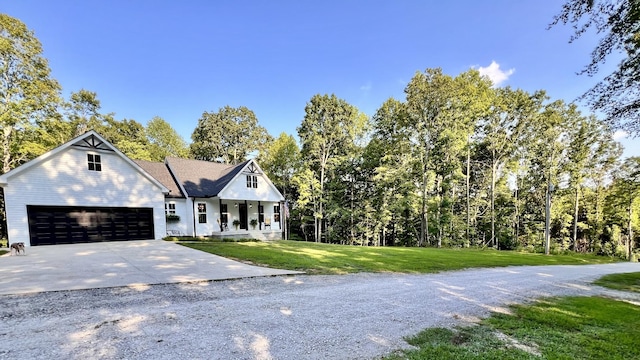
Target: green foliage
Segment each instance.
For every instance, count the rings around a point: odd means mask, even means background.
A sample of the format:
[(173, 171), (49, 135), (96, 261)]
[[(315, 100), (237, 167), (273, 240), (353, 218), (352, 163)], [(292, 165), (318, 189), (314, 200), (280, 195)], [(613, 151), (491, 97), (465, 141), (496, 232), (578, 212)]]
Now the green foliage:
[(637, 346), (637, 339), (640, 334), (640, 330), (636, 325), (640, 320), (640, 307), (624, 302), (596, 297), (545, 298), (532, 305), (519, 305), (510, 307), (513, 314), (504, 314), (496, 313), (479, 325), (452, 329), (434, 328), (425, 330), (407, 341), (412, 345), (419, 348), (415, 350), (407, 350), (385, 359), (562, 359), (627, 359), (640, 357), (640, 350)]
[(146, 135), (144, 126), (135, 120), (124, 119), (120, 121), (116, 120), (109, 114), (102, 125), (98, 125), (95, 130), (127, 156), (133, 159), (148, 160), (152, 160), (148, 140)]
[(293, 191), (291, 182), (294, 174), (300, 167), (300, 150), (294, 137), (285, 133), (281, 133), (269, 146), (264, 154), (261, 154), (260, 163), (262, 168), (276, 187), (281, 191), (285, 197)]
[(189, 149), (183, 138), (172, 128), (170, 124), (160, 117), (156, 116), (147, 123), (145, 131), (147, 139), (150, 145), (149, 153), (152, 161), (157, 161), (162, 162), (165, 158), (170, 156), (174, 157), (185, 158), (189, 156)]
[(548, 265), (609, 263), (612, 259), (587, 255), (562, 255), (546, 256), (537, 254), (503, 251), (468, 249), (450, 249), (391, 247), (364, 247), (289, 241), (272, 241), (243, 244), (184, 244), (187, 246), (222, 256), (277, 268), (305, 271), (314, 274), (341, 274), (359, 272), (429, 273), (478, 267), (495, 267), (519, 265)]
[(97, 93), (82, 89), (79, 91), (71, 94), (69, 102), (65, 104), (68, 119), (73, 132), (68, 138), (72, 138), (80, 135), (91, 129), (96, 129), (102, 126), (105, 118), (99, 111), (101, 107), (100, 102), (97, 97)]
[(180, 221), (180, 216), (175, 214), (166, 214), (166, 221), (169, 222), (176, 222)]
[(55, 116), (59, 99), (60, 86), (50, 75), (50, 71), (47, 60), (42, 56), (42, 48), (41, 44), (31, 31), (20, 21), (5, 14), (0, 14), (0, 73), (2, 77), (0, 84), (0, 92), (2, 100), (0, 104), (0, 145), (2, 149), (2, 155), (0, 161), (2, 165), (1, 172), (4, 173), (39, 154), (27, 148), (34, 133), (33, 128), (38, 121)]
[(191, 154), (197, 159), (201, 160), (214, 161), (231, 164), (237, 164), (245, 161), (250, 154), (262, 151), (272, 140), (266, 129), (259, 125), (254, 112), (243, 106), (236, 108), (226, 106), (219, 109), (217, 113), (204, 112), (199, 120), (197, 126), (192, 135)]
[(325, 204), (329, 198), (326, 187), (327, 183), (339, 180), (334, 172), (342, 161), (346, 160), (358, 148), (357, 141), (363, 134), (367, 126), (368, 118), (351, 105), (333, 95), (314, 95), (306, 106), (304, 119), (297, 131), (302, 144), (301, 157), (304, 168), (303, 172), (297, 175), (298, 179), (293, 181), (305, 187), (300, 190), (300, 196), (305, 198), (303, 202), (297, 202), (300, 206), (309, 204), (313, 207), (312, 214), (314, 221), (314, 240), (320, 242), (323, 234), (327, 229)]
[(615, 70), (589, 90), (582, 96), (594, 110), (605, 114), (609, 123), (614, 125), (631, 133), (640, 134), (640, 96), (636, 90), (640, 71), (640, 39), (638, 35), (640, 31), (640, 2), (633, 0), (567, 0), (560, 13), (553, 20), (552, 26), (560, 23), (573, 25), (575, 32), (570, 41), (576, 40), (591, 29), (595, 30), (602, 37), (591, 54), (591, 60), (581, 73), (591, 75), (598, 73), (600, 67), (611, 53), (622, 55), (622, 59)]

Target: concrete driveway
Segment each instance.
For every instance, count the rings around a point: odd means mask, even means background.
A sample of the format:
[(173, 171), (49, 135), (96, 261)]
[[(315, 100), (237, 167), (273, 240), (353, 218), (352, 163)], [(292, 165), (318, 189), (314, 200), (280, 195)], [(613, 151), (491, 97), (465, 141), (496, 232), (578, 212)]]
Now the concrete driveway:
[(54, 291), (117, 287), (139, 287), (153, 284), (195, 282), (265, 276), (299, 274), (299, 272), (252, 266), (161, 240), (145, 240), (141, 241), (112, 242), (81, 244), (41, 246), (27, 248), (25, 256), (11, 256), (7, 254), (0, 256), (0, 295)]

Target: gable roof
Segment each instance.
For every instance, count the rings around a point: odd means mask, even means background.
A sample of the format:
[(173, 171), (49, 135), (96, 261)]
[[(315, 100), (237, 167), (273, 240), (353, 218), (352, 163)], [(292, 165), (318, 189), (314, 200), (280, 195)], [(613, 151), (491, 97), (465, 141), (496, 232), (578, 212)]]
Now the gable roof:
[(169, 169), (175, 176), (178, 181), (189, 197), (213, 197), (218, 195), (220, 191), (224, 189), (229, 182), (234, 179), (239, 172), (245, 167), (249, 160), (237, 165), (231, 165), (206, 161), (167, 157), (166, 162)]
[(169, 191), (168, 197), (179, 198), (184, 198), (185, 196), (181, 188), (165, 163), (159, 162), (155, 162), (143, 160), (132, 160), (157, 180), (163, 184)]
[(101, 151), (108, 151), (113, 152), (134, 168), (148, 180), (160, 188), (164, 194), (170, 192), (167, 188), (132, 160), (125, 155), (114, 146), (93, 130), (91, 130), (39, 156), (20, 166), (19, 166), (4, 174), (0, 175), (0, 184), (4, 185), (8, 183), (9, 178), (14, 176), (34, 166), (36, 166), (42, 162), (72, 147), (81, 148), (93, 149)]

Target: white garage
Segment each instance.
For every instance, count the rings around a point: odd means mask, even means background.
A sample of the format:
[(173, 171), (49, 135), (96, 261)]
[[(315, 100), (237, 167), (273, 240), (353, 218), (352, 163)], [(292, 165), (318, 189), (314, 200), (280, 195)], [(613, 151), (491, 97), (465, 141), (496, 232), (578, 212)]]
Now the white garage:
[(85, 242), (161, 239), (166, 233), (164, 201), (168, 189), (95, 132), (90, 131), (31, 161), (0, 176), (0, 185), (4, 189), (9, 242), (24, 242), (27, 246)]

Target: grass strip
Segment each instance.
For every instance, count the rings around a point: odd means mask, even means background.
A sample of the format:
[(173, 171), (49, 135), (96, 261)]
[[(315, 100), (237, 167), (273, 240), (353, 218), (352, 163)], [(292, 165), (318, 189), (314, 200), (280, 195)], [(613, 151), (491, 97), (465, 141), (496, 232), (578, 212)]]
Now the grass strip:
[(640, 359), (640, 348), (637, 344), (637, 340), (640, 336), (640, 307), (625, 302), (599, 297), (564, 297), (544, 299), (533, 304), (511, 306), (512, 314), (495, 314), (478, 325), (451, 329), (437, 328), (428, 329), (409, 339), (409, 343), (419, 349), (401, 351), (386, 358), (390, 360), (403, 359), (597, 359)]
[(567, 255), (546, 255), (520, 252), (473, 249), (452, 249), (392, 247), (365, 247), (290, 241), (274, 241), (272, 242), (218, 242), (184, 243), (185, 246), (233, 259), (258, 265), (290, 270), (304, 271), (311, 274), (343, 274), (359, 272), (429, 273), (451, 270), (482, 267), (499, 267), (517, 265), (565, 265), (610, 263), (618, 260), (602, 256), (571, 254)]
[(629, 291), (633, 292), (640, 293), (640, 272), (634, 272), (632, 273), (628, 273), (612, 274), (606, 275), (595, 281), (594, 280), (594, 284), (613, 289), (625, 291)]

